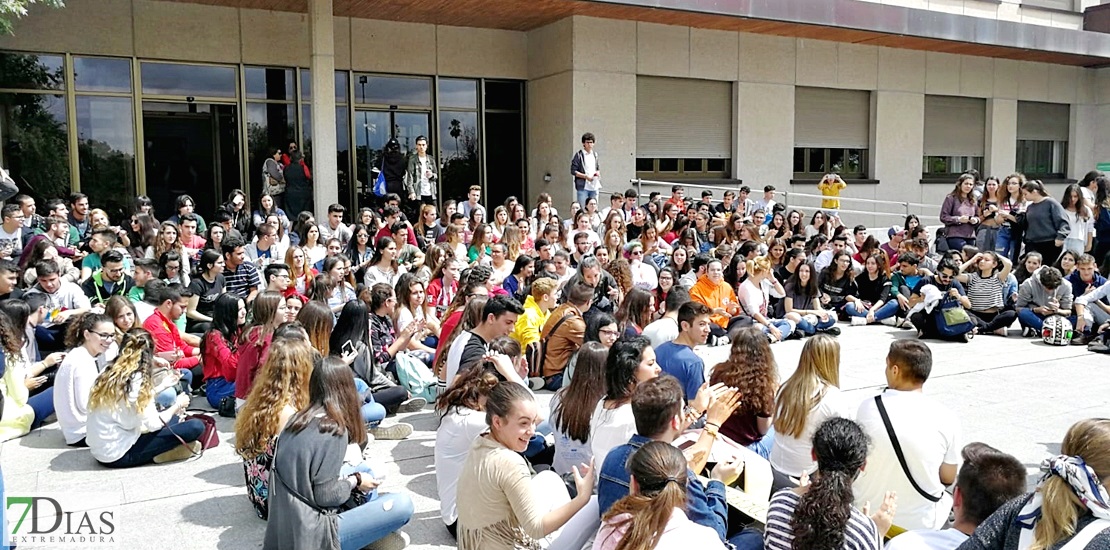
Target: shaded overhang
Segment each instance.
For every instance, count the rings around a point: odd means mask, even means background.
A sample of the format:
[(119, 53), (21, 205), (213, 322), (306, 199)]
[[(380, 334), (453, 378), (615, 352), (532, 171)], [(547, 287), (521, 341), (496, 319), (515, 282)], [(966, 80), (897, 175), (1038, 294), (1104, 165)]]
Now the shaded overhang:
[[(333, 0), (336, 16), (445, 25), (527, 31), (576, 15), (782, 36), (806, 38), (898, 48), (1091, 67), (1110, 65), (1110, 34), (1022, 23), (882, 4), (860, 0)], [(306, 13), (307, 0), (175, 0), (224, 6)]]

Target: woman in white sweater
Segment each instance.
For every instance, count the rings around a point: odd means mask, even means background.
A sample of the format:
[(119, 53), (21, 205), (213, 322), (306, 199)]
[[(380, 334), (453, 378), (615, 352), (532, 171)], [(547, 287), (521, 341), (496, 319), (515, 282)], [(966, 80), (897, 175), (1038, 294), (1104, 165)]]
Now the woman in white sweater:
[[(199, 420), (179, 421), (189, 404), (189, 396), (179, 395), (174, 405), (159, 414), (154, 404), (155, 386), (152, 378), (153, 344), (148, 333), (129, 333), (126, 337), (119, 357), (93, 384), (89, 397), (86, 441), (94, 458), (106, 467), (122, 468), (187, 459), (200, 450), (199, 439), (204, 430), (204, 424)], [(188, 444), (182, 446), (178, 438)]]
[(76, 334), (76, 346), (66, 356), (56, 374), (53, 397), (56, 416), (68, 446), (87, 447), (85, 439), (89, 396), (93, 385), (101, 370), (99, 360), (114, 343), (115, 331), (111, 318), (103, 314), (89, 313), (84, 315), (77, 321)]

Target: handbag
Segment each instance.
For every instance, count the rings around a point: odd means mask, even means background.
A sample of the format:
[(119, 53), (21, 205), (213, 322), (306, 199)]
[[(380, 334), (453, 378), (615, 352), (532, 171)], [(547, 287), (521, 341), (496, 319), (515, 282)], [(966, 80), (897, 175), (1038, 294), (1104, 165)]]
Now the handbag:
[[(187, 421), (195, 419), (200, 421), (205, 425), (201, 435), (197, 440), (201, 445), (201, 451), (192, 453), (194, 457), (199, 457), (203, 455), (203, 451), (214, 447), (219, 444), (219, 436), (216, 427), (215, 419), (209, 415), (201, 413), (195, 413), (185, 417), (183, 421)], [(162, 419), (163, 426), (179, 441), (179, 443), (189, 449), (189, 445)]]
[(383, 154), (380, 167), (372, 189), (374, 195), (381, 197), (387, 195), (386, 182), (384, 171), (384, 154)]
[(264, 178), (263, 182), (262, 193), (272, 196), (282, 194), (286, 191), (286, 183), (277, 180), (264, 171)]
[(969, 332), (974, 328), (974, 324), (966, 310), (961, 306), (956, 299), (946, 298), (937, 305), (936, 318), (936, 322), (938, 331), (942, 336), (951, 337), (960, 336)]

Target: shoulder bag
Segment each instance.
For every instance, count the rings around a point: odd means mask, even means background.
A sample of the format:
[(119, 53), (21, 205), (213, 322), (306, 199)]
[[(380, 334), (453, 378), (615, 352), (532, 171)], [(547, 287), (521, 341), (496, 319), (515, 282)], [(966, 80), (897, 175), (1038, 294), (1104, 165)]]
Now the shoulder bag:
[(573, 312), (569, 311), (555, 323), (549, 333), (547, 338), (543, 338), (541, 333), (541, 343), (533, 358), (529, 362), (529, 377), (542, 377), (544, 364), (546, 360), (547, 346), (550, 338), (564, 322), (573, 316)]

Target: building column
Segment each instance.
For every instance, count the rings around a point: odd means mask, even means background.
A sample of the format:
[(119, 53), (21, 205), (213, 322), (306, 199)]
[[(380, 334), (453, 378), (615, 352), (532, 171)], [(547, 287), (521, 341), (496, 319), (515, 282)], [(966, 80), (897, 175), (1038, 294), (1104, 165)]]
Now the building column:
[(311, 45), (310, 67), (312, 80), (311, 114), (312, 118), (312, 149), (315, 165), (311, 167), (313, 172), (313, 195), (316, 220), (326, 219), (328, 205), (337, 202), (338, 193), (337, 140), (336, 131), (335, 72), (333, 0), (308, 0), (308, 11)]
[(983, 174), (991, 174), (1001, 177), (1016, 172), (1017, 100), (992, 98), (986, 100), (986, 156)]

